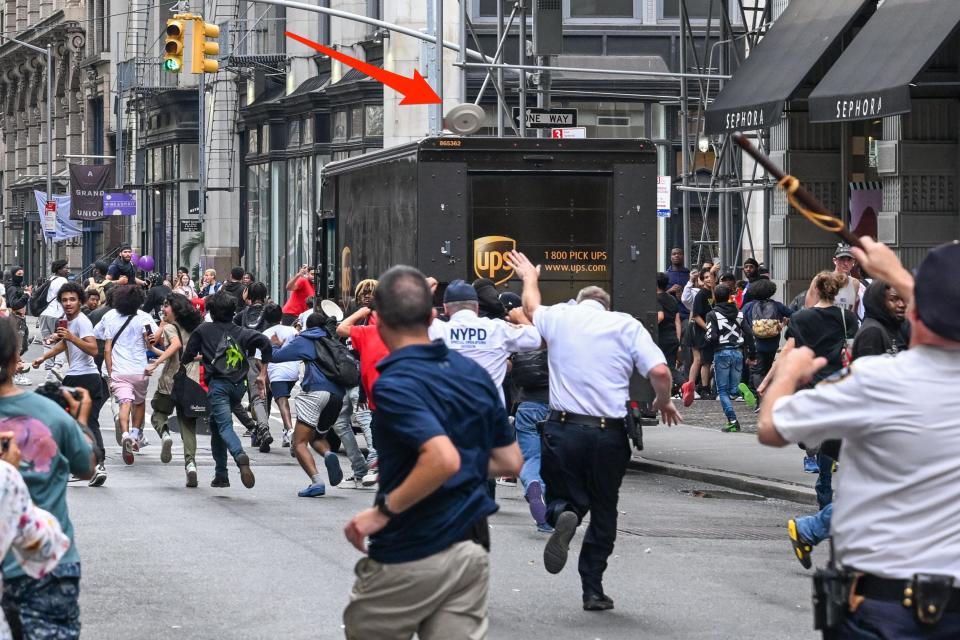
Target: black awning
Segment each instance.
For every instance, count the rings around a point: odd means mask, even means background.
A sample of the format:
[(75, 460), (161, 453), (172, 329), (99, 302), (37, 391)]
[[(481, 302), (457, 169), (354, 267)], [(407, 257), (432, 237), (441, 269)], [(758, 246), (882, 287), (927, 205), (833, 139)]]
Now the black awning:
[(769, 127), (779, 122), (785, 101), (791, 98), (807, 76), (827, 54), (843, 33), (866, 7), (872, 4), (869, 0), (794, 0), (776, 21), (707, 109), (705, 127), (708, 135)]
[(910, 85), (960, 23), (960, 0), (885, 0), (810, 95), (810, 120), (814, 122), (831, 122), (870, 119), (910, 112)]

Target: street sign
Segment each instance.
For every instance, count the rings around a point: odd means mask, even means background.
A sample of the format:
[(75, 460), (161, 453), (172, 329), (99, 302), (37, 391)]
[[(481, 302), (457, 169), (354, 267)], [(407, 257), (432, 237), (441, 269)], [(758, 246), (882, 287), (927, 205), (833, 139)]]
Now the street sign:
[[(548, 109), (532, 107), (526, 108), (525, 124), (527, 128), (550, 129), (561, 127), (575, 127), (577, 124), (578, 109), (566, 109), (562, 108)], [(517, 107), (513, 107), (513, 116), (515, 121), (519, 127), (520, 109)]]
[(179, 226), (180, 232), (185, 233), (198, 233), (202, 231), (201, 223), (197, 220), (179, 220)]
[(659, 218), (669, 218), (671, 215), (671, 192), (672, 180), (670, 176), (657, 176), (657, 214)]
[(134, 193), (124, 192), (106, 192), (103, 197), (103, 212), (105, 216), (114, 216), (118, 215), (127, 216), (135, 216), (137, 212), (136, 198)]
[(586, 127), (567, 127), (565, 128), (553, 128), (551, 131), (551, 137), (555, 139), (586, 139)]
[(46, 201), (44, 208), (43, 229), (45, 234), (52, 235), (56, 233), (56, 225), (57, 205), (55, 201)]

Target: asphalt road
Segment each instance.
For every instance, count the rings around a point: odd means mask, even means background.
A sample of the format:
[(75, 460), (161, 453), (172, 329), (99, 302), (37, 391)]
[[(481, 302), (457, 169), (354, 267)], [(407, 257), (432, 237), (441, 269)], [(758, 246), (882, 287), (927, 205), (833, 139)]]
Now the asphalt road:
[[(345, 541), (341, 529), (352, 514), (372, 503), (373, 491), (330, 487), (325, 498), (303, 499), (295, 494), (308, 480), (284, 448), (276, 447), (269, 455), (250, 450), (257, 481), (255, 489), (243, 489), (232, 467), (232, 488), (216, 490), (209, 487), (213, 470), (208, 438), (200, 437), (200, 488), (185, 489), (178, 441), (170, 465), (160, 464), (158, 437), (149, 430), (151, 442), (129, 468), (121, 462), (106, 407), (102, 419), (108, 451), (108, 483), (97, 490), (75, 481), (69, 489), (69, 503), (82, 559), (81, 607), (85, 638), (244, 639), (342, 638), (341, 615), (349, 594), (358, 553)], [(499, 513), (492, 517), (491, 638), (570, 639), (816, 638), (811, 628), (809, 574), (792, 558), (784, 527), (786, 519), (807, 509), (794, 504), (729, 493), (702, 483), (632, 472), (625, 479), (621, 494), (618, 544), (606, 575), (605, 590), (616, 602), (616, 610), (603, 613), (582, 612), (575, 557), (561, 575), (549, 576), (542, 567), (542, 548), (547, 536), (536, 532), (518, 488), (498, 487)], [(582, 531), (574, 538), (573, 553), (578, 552)], [(350, 465), (341, 457), (347, 476)]]

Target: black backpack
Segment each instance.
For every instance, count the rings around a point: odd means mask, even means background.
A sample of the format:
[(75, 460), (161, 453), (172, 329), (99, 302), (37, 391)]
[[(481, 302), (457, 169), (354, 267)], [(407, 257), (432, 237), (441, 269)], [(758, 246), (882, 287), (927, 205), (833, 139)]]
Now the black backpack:
[(30, 314), (38, 318), (49, 305), (48, 294), (50, 287), (53, 278), (49, 278), (36, 288), (30, 297), (28, 304)]
[(328, 336), (324, 336), (314, 340), (316, 355), (316, 362), (322, 374), (332, 383), (345, 388), (351, 388), (357, 386), (360, 380), (360, 375), (357, 363), (347, 346), (336, 339)]
[(751, 310), (751, 330), (756, 338), (765, 339), (779, 337), (781, 330), (781, 326), (782, 316), (773, 300), (765, 299), (766, 300), (755, 301)]
[(264, 305), (256, 305), (256, 307), (253, 306), (247, 307), (242, 311), (240, 320), (241, 326), (258, 332), (262, 332), (266, 325), (263, 315)]
[(224, 378), (231, 380), (239, 380), (246, 376), (248, 363), (246, 354), (236, 339), (234, 332), (227, 330), (221, 335), (214, 353), (214, 358), (207, 370), (213, 377)]

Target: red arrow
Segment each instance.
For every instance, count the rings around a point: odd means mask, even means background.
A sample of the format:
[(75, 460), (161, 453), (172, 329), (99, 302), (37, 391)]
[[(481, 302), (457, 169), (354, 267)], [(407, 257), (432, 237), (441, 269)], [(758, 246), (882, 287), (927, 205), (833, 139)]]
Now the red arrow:
[(391, 88), (405, 96), (400, 105), (435, 104), (443, 102), (417, 70), (415, 70), (412, 79), (369, 64), (293, 33), (286, 31), (287, 36), (363, 73)]

